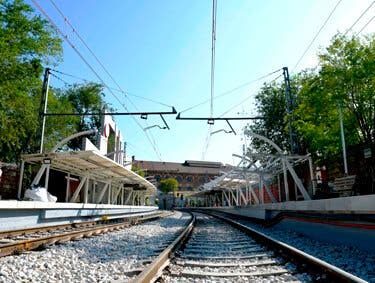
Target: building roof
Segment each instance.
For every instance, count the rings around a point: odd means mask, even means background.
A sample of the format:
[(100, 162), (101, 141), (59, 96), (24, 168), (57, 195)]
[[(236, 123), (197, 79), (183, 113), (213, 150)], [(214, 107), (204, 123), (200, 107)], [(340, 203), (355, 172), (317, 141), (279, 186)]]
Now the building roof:
[(187, 160), (183, 163), (167, 162), (152, 161), (138, 160), (134, 160), (134, 164), (135, 164), (144, 170), (163, 173), (190, 174), (211, 174), (218, 175), (223, 172), (230, 170), (230, 166), (226, 166), (219, 162), (215, 162), (195, 161)]

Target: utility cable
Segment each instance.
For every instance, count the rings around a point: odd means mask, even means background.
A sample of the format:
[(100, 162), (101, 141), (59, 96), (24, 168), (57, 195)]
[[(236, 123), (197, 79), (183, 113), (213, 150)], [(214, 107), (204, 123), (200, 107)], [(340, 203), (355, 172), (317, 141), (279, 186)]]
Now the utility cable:
[[(219, 118), (221, 118), (228, 113), (234, 109), (241, 105), (248, 100), (254, 96), (249, 95), (249, 96), (244, 99), (235, 105), (230, 108), (219, 116)], [(271, 83), (276, 80), (281, 76), (283, 75), (281, 74), (279, 75), (274, 79), (269, 82)]]
[(66, 85), (72, 85), (58, 76), (51, 72), (50, 71), (50, 75), (60, 81)]
[[(216, 33), (216, 27), (217, 5), (217, 0), (213, 0), (212, 11), (212, 25), (211, 46), (211, 80), (210, 111), (210, 116), (212, 119), (213, 115), (213, 111), (214, 89), (215, 67), (215, 55)], [(208, 149), (210, 143), (210, 139), (212, 131), (212, 124), (210, 124), (205, 142), (204, 149), (202, 155), (202, 160), (205, 160), (205, 156)]]
[[(226, 91), (217, 96), (214, 97), (214, 100), (228, 95), (233, 93), (234, 92), (252, 84), (256, 82), (260, 81), (269, 76), (278, 72), (283, 69), (278, 69), (276, 70), (271, 72), (265, 75), (263, 75), (257, 78), (240, 85), (236, 87)], [(182, 113), (183, 113), (188, 111), (205, 104), (211, 100), (209, 99), (208, 99), (189, 107), (179, 112)]]
[(326, 25), (329, 20), (335, 11), (336, 9), (342, 1), (343, 0), (338, 0), (338, 1), (335, 6), (330, 13), (312, 40), (296, 63), (291, 72), (293, 72), (297, 67), (304, 57), (308, 51), (319, 35), (320, 33)]
[[(55, 28), (57, 31), (64, 39), (73, 49), (85, 64), (95, 75), (102, 84), (104, 86), (105, 86), (116, 99), (124, 108), (128, 113), (129, 111), (127, 108), (122, 102), (107, 85), (104, 81), (96, 71), (85, 58), (82, 54), (74, 45), (62, 31), (52, 19), (46, 12), (39, 4), (37, 0), (31, 0), (34, 4), (39, 10)], [(149, 142), (152, 146), (160, 161), (162, 161), (162, 159), (151, 140), (147, 133), (143, 129), (142, 125), (132, 116), (131, 115), (132, 118), (135, 122), (141, 129), (144, 133)]]
[[(127, 91), (126, 92), (117, 88), (116, 88), (108, 86), (107, 87), (114, 91), (121, 93), (122, 93), (127, 97), (125, 98), (130, 99), (126, 96), (130, 96), (134, 97), (148, 101), (153, 102), (153, 103), (168, 107), (174, 107), (171, 105), (169, 105), (162, 102), (158, 101), (145, 97), (131, 93)], [(88, 79), (84, 78), (74, 75), (63, 72), (55, 69), (51, 69), (51, 71), (67, 76), (86, 82), (91, 81)]]
[(355, 34), (358, 35), (374, 20), (375, 16), (375, 14), (360, 30), (358, 33)]
[(213, 106), (214, 92), (214, 88), (215, 68), (215, 53), (216, 33), (216, 25), (217, 5), (217, 0), (213, 0), (212, 15), (212, 34), (211, 63), (211, 92), (210, 111), (210, 116), (212, 119), (213, 113)]
[[(351, 28), (348, 28), (344, 34), (345, 37), (348, 33), (348, 32), (352, 30), (353, 28), (359, 21), (367, 12), (372, 6), (375, 2), (374, 0), (361, 14), (350, 27)], [(362, 28), (360, 32), (356, 33), (358, 34), (365, 28)], [(365, 27), (367, 25), (366, 23)], [(372, 18), (370, 21), (371, 22)]]
[[(92, 56), (94, 57), (96, 61), (115, 84), (120, 91), (121, 93), (125, 95), (126, 98), (127, 94), (122, 88), (112, 75), (93, 51), (88, 45), (83, 38), (78, 32), (76, 28), (72, 25), (68, 19), (62, 11), (53, 0), (50, 0), (51, 3), (55, 8), (64, 20), (66, 24), (68, 24), (72, 30), (72, 32), (76, 34), (78, 38), (84, 45)], [(158, 154), (161, 159), (161, 155), (160, 152), (157, 148), (157, 145), (155, 140), (152, 136), (153, 143), (157, 150), (157, 156)], [(137, 109), (136, 105), (135, 105), (131, 99), (127, 97), (130, 103)], [(143, 130), (144, 128), (140, 126), (146, 135), (147, 136), (148, 136), (148, 132), (147, 134), (145, 130)], [(148, 125), (147, 121), (145, 125)]]

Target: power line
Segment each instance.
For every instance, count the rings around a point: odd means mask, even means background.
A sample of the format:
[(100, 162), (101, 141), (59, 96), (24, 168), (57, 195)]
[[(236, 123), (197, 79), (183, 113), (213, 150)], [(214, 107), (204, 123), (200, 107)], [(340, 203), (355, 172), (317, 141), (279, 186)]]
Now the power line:
[(211, 62), (211, 94), (210, 111), (210, 115), (213, 116), (213, 107), (214, 91), (214, 87), (215, 67), (215, 53), (216, 33), (216, 26), (217, 6), (217, 1), (213, 0), (212, 15), (212, 43)]
[[(212, 30), (211, 45), (212, 43), (211, 52), (211, 83), (210, 104), (210, 116), (212, 119), (213, 115), (213, 111), (214, 89), (215, 67), (215, 54), (216, 32), (216, 28), (217, 6), (217, 0), (213, 0), (212, 3)], [(212, 125), (210, 124), (205, 142), (204, 150), (203, 151), (202, 156), (202, 160), (205, 160), (205, 156), (209, 146), (211, 134), (212, 132)]]
[[(271, 72), (265, 75), (263, 75), (257, 78), (240, 85), (236, 87), (226, 91), (217, 96), (214, 97), (214, 99), (217, 99), (228, 95), (249, 85), (264, 79), (265, 78), (274, 74), (283, 69), (278, 69), (276, 70)], [(210, 101), (210, 98), (183, 110), (179, 112), (181, 113), (185, 113), (184, 112), (188, 111), (205, 104)]]
[[(106, 87), (114, 91), (124, 94), (126, 98), (130, 100), (128, 96), (130, 96), (142, 99), (148, 101), (153, 102), (153, 103), (168, 107), (174, 107), (171, 105), (165, 104), (165, 103), (148, 98), (143, 96), (137, 95), (136, 94), (113, 87), (108, 86)], [(73, 78), (86, 82), (91, 81), (90, 79), (84, 78), (64, 72), (55, 69), (51, 69), (51, 71)]]
[(66, 85), (72, 85), (58, 76), (54, 74), (51, 72), (50, 71), (50, 75), (60, 81)]
[[(126, 95), (125, 96), (133, 106), (137, 109), (136, 105), (135, 105), (129, 97), (127, 97), (127, 94), (118, 83), (100, 60), (78, 32), (75, 27), (71, 24), (67, 17), (66, 17), (62, 11), (56, 4), (53, 0), (49, 0), (58, 12), (63, 18), (66, 24), (68, 24), (72, 30), (72, 32), (76, 34), (78, 38), (84, 45), (92, 56), (93, 56), (96, 61), (102, 68), (105, 72), (108, 75), (118, 88), (122, 94)], [(133, 119), (142, 130), (153, 147), (160, 160), (161, 161), (162, 161), (161, 154), (159, 150), (158, 149), (157, 144), (154, 138), (150, 138), (148, 134), (140, 124), (134, 117), (132, 117)], [(120, 102), (120, 103), (128, 112), (127, 107), (126, 107)], [(107, 87), (110, 91), (112, 89), (107, 86)], [(145, 125), (148, 125), (147, 121)], [(112, 90), (111, 93), (113, 93)]]
[[(93, 51), (88, 45), (83, 38), (78, 32), (74, 26), (73, 26), (65, 15), (62, 11), (53, 0), (49, 0), (64, 20), (65, 23), (71, 28), (73, 33), (77, 35), (78, 38), (83, 44), (94, 58), (96, 61), (102, 68), (115, 84), (122, 94), (126, 95), (125, 96), (129, 101), (135, 108), (135, 109), (139, 109), (137, 107), (132, 100), (128, 97), (126, 93), (114, 78), (101, 61), (96, 55)], [(157, 149), (157, 145), (155, 140), (152, 136), (153, 144)], [(161, 156), (159, 150), (157, 150), (157, 155)], [(145, 134), (148, 136), (143, 127), (141, 127)], [(148, 126), (148, 124), (146, 121), (146, 125)]]
[[(52, 19), (39, 4), (36, 0), (31, 0), (34, 4), (39, 10), (55, 28), (57, 31), (64, 39), (73, 49), (85, 64), (95, 75), (98, 79), (110, 92), (116, 99), (124, 108), (128, 113), (129, 111), (127, 108), (121, 101), (113, 92), (107, 85), (97, 72), (95, 70), (85, 58), (82, 54), (74, 45), (62, 31)], [(162, 159), (155, 147), (147, 133), (143, 129), (142, 125), (132, 116), (132, 118), (135, 122), (141, 129), (144, 133), (149, 142), (152, 146), (160, 161), (162, 161)]]
[(92, 56), (94, 57), (97, 62), (116, 85), (119, 89), (123, 91), (121, 87), (114, 78), (101, 61), (92, 50), (85, 41), (82, 37), (78, 32), (76, 28), (72, 25), (68, 19), (61, 10), (56, 4), (53, 0), (49, 0), (58, 12), (63, 18), (66, 24), (68, 24), (72, 30), (72, 32), (76, 34), (78, 38), (84, 45)]
[(360, 34), (374, 19), (375, 18), (375, 14), (361, 29), (356, 35)]
[[(241, 105), (248, 100), (254, 96), (249, 96), (244, 99), (235, 105), (230, 108), (219, 116), (219, 118), (223, 117), (223, 116), (231, 111)], [(270, 84), (274, 81), (278, 79), (278, 78), (282, 76), (282, 74), (279, 75), (274, 79), (270, 81)]]
[(312, 40), (303, 53), (293, 68), (292, 71), (293, 72), (302, 60), (308, 51), (319, 35), (320, 33), (326, 25), (329, 20), (335, 11), (338, 6), (342, 1), (343, 0), (339, 0), (336, 4), (335, 6), (326, 19), (323, 24), (318, 31)]
[[(344, 34), (344, 36), (347, 35), (348, 32), (352, 30), (352, 29), (358, 22), (367, 12), (372, 6), (375, 2), (374, 0), (361, 14), (355, 21), (347, 30)], [(371, 22), (373, 18), (365, 25), (366, 27), (368, 23)], [(360, 32), (356, 33), (358, 34), (365, 28), (363, 27)]]

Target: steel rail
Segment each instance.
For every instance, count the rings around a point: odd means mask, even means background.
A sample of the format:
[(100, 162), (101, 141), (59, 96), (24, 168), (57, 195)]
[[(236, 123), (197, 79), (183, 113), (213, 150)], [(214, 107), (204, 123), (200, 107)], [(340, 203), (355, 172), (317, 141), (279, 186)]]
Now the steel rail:
[(135, 278), (130, 282), (136, 283), (140, 283), (138, 282), (145, 283), (154, 282), (157, 278), (157, 277), (162, 271), (169, 262), (169, 260), (174, 251), (178, 249), (185, 241), (191, 232), (194, 226), (195, 222), (195, 217), (191, 212), (191, 220), (184, 230), (181, 233), (168, 247), (153, 260), (151, 264), (150, 264)]
[[(116, 221), (117, 224), (120, 221), (129, 221), (132, 225), (134, 221), (139, 218), (143, 218), (147, 216), (157, 216), (164, 217), (170, 215), (160, 212), (154, 212), (144, 215), (135, 214), (134, 216), (130, 215), (128, 217), (116, 218), (110, 218), (107, 220), (102, 219), (102, 220), (96, 219), (98, 220), (84, 221), (76, 222), (65, 224), (52, 225), (36, 227), (28, 228), (13, 230), (0, 231), (0, 239), (12, 237), (19, 236), (25, 236), (29, 234), (40, 232), (44, 232), (55, 231), (61, 230), (69, 228), (81, 228), (100, 224), (111, 224), (110, 221)], [(107, 221), (107, 223), (102, 222)]]
[[(168, 215), (168, 214), (163, 215), (162, 213), (158, 213), (153, 215), (143, 216), (132, 218), (130, 222), (125, 221), (120, 223), (106, 225), (102, 225), (99, 227), (92, 227), (75, 231), (62, 232), (61, 234), (56, 235), (44, 236), (36, 238), (22, 240), (0, 245), (0, 257), (16, 254), (21, 252), (34, 250), (40, 247), (51, 245), (56, 243), (60, 243), (72, 240), (76, 240), (85, 237), (89, 237), (113, 231), (122, 229), (136, 224), (155, 219)], [(55, 227), (58, 231), (63, 225), (56, 225), (58, 226), (41, 227), (39, 231), (46, 231), (51, 230)], [(36, 227), (31, 229), (26, 229), (25, 231), (37, 232)], [(17, 230), (15, 235), (20, 235), (21, 230)], [(3, 233), (11, 233), (11, 231)]]
[(307, 263), (309, 267), (313, 267), (313, 269), (324, 274), (327, 274), (330, 278), (336, 282), (348, 282), (365, 283), (368, 282), (335, 266), (317, 258), (302, 251), (289, 245), (275, 239), (251, 228), (244, 225), (238, 222), (220, 215), (211, 212), (201, 211), (199, 212), (210, 215), (222, 220), (236, 228), (244, 232), (260, 242), (264, 243), (266, 245), (273, 247), (273, 249), (281, 251), (286, 254), (287, 254), (290, 259), (298, 264), (301, 264), (301, 262)]

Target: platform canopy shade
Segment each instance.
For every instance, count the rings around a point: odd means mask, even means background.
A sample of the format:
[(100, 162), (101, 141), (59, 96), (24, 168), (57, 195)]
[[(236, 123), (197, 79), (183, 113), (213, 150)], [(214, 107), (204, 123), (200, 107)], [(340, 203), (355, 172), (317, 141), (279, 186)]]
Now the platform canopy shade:
[(92, 151), (55, 152), (51, 153), (32, 154), (22, 155), (22, 160), (27, 163), (36, 164), (49, 164), (50, 168), (54, 170), (69, 173), (78, 176), (87, 176), (91, 179), (106, 183), (110, 182), (114, 185), (119, 186), (129, 186), (133, 185), (138, 189), (147, 191), (147, 193), (152, 194), (156, 192), (156, 187), (149, 181), (130, 170), (108, 158), (102, 155), (97, 151)]

